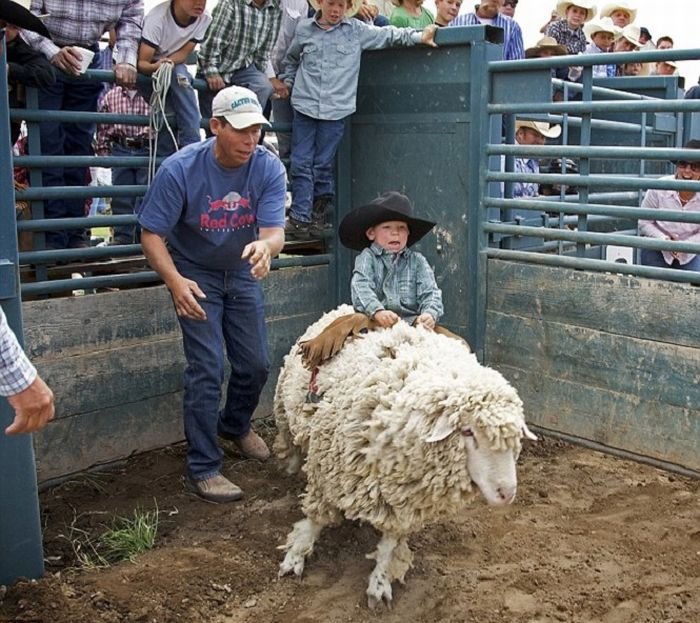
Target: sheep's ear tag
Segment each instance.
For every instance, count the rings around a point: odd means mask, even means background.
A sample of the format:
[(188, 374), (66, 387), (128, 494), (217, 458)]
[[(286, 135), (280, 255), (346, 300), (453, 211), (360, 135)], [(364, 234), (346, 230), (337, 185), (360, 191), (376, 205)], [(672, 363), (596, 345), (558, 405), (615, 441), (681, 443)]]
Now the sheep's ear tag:
[(430, 434), (425, 438), (425, 442), (430, 443), (438, 442), (443, 440), (453, 433), (454, 429), (449, 422), (449, 417), (445, 415), (441, 415), (438, 419)]

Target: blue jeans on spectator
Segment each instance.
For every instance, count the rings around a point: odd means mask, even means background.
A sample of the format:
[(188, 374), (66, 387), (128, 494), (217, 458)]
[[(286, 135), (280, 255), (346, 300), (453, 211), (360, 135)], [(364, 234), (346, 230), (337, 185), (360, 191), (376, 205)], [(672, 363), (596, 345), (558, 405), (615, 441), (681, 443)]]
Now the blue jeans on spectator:
[[(147, 186), (148, 182), (148, 167), (139, 167), (130, 166), (126, 167), (112, 167), (112, 186), (141, 185)], [(111, 198), (111, 210), (113, 215), (128, 215), (135, 214), (142, 199), (138, 196), (116, 196)], [(115, 225), (113, 239), (116, 244), (131, 244), (137, 242), (139, 238), (135, 235), (136, 225)], [(126, 147), (114, 142), (112, 149), (112, 155), (116, 157), (148, 157), (149, 153), (148, 143), (142, 147)]]
[(683, 265), (681, 265), (676, 259), (670, 265), (666, 262), (661, 251), (646, 249), (642, 249), (641, 254), (641, 264), (647, 266), (667, 268), (696, 271), (700, 272), (700, 256), (696, 256), (689, 262)]
[[(236, 85), (251, 89), (256, 95), (262, 108), (264, 110), (273, 92), (273, 87), (265, 73), (257, 69), (255, 65), (251, 64), (248, 67), (235, 71), (227, 82), (226, 86)], [(212, 116), (212, 103), (216, 93), (208, 90), (200, 92), (200, 106), (203, 118), (208, 119)], [(206, 80), (205, 75), (201, 72), (196, 76)]]
[[(173, 258), (178, 271), (185, 277), (195, 281), (206, 295), (206, 299), (198, 300), (208, 316), (205, 321), (179, 318), (187, 364), (184, 375), (184, 428), (188, 444), (187, 467), (189, 475), (195, 480), (206, 479), (220, 472), (223, 454), (217, 440), (219, 432), (227, 438), (240, 438), (250, 431), (250, 422), (269, 372), (269, 361), (262, 289), (261, 284), (251, 276), (248, 265), (238, 270), (225, 271), (208, 269), (192, 263), (173, 252)], [(219, 410), (224, 378), (224, 344), (231, 371), (224, 408)]]
[(323, 196), (335, 197), (334, 170), (334, 159), (344, 132), (344, 119), (330, 121), (315, 119), (294, 110), (290, 172), (292, 193), (291, 217), (302, 223), (310, 223), (312, 219), (313, 201)]
[[(97, 112), (97, 101), (102, 89), (102, 84), (72, 78), (57, 70), (56, 81), (53, 85), (40, 88), (38, 94), (40, 110)], [(40, 125), (42, 155), (90, 156), (94, 155), (92, 145), (95, 129), (95, 123), (91, 121), (68, 123), (53, 121), (42, 121)], [(88, 167), (52, 167), (43, 169), (42, 179), (44, 187), (70, 186), (83, 187), (88, 183)], [(81, 198), (48, 199), (44, 203), (44, 217), (49, 219), (85, 216), (85, 199)], [(46, 247), (58, 249), (83, 247), (88, 245), (85, 229), (72, 229), (50, 232), (46, 232)], [(97, 54), (90, 65), (91, 69), (97, 68), (101, 59)]]
[[(285, 99), (272, 99), (272, 121), (275, 123), (293, 124), (293, 120), (294, 112), (289, 98)], [(291, 132), (276, 132), (279, 158), (284, 159), (289, 158), (291, 149)]]
[[(177, 143), (177, 147), (173, 142), (168, 129), (163, 126), (158, 137), (158, 156), (166, 156), (174, 153), (177, 149), (189, 144), (199, 142), (201, 138), (200, 128), (201, 116), (197, 100), (197, 93), (192, 84), (192, 78), (184, 64), (178, 64), (173, 67), (170, 87), (166, 96), (166, 114), (174, 114), (176, 126), (173, 130)], [(153, 92), (152, 83), (138, 84), (138, 91), (145, 100), (149, 103)]]

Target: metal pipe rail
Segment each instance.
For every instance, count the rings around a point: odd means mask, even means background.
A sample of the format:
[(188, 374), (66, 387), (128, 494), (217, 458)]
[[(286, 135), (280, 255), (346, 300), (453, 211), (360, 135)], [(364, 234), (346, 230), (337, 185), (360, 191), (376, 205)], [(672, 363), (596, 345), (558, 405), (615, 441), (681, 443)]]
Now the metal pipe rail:
[(549, 145), (526, 145), (512, 143), (514, 144), (490, 144), (486, 146), (487, 155), (498, 155), (527, 156), (538, 158), (555, 158), (559, 157), (601, 159), (619, 159), (700, 161), (700, 154), (698, 149), (640, 147), (632, 146), (626, 147), (610, 146)]
[(542, 114), (563, 113), (578, 113), (582, 114), (601, 113), (623, 112), (628, 114), (645, 112), (649, 113), (654, 112), (668, 113), (673, 112), (700, 112), (700, 100), (673, 100), (652, 99), (640, 101), (573, 101), (544, 103), (540, 102), (505, 104), (489, 104), (486, 111), (491, 114), (544, 113)]
[(540, 253), (531, 253), (504, 249), (488, 248), (484, 252), (488, 258), (508, 260), (543, 265), (600, 272), (619, 273), (648, 278), (688, 283), (700, 285), (700, 273), (668, 268), (660, 268), (640, 265), (622, 264), (608, 261)]
[[(112, 197), (117, 197), (140, 195), (144, 195), (148, 188), (146, 185), (126, 185), (122, 186), (90, 186), (80, 187), (76, 186), (36, 187), (31, 187), (16, 192), (16, 199), (23, 200), (34, 201), (44, 199), (75, 198)], [(61, 219), (55, 219), (57, 222)]]
[(689, 190), (700, 193), (700, 181), (666, 180), (659, 178), (635, 178), (624, 176), (598, 175), (600, 174), (589, 175), (555, 174), (525, 174), (509, 172), (487, 171), (485, 178), (487, 182), (535, 182), (580, 187), (592, 188), (599, 187), (630, 188), (640, 190), (645, 190), (650, 188), (672, 190)]
[(524, 226), (491, 222), (486, 222), (483, 226), (484, 231), (502, 234), (508, 234), (519, 237), (528, 237), (543, 238), (547, 240), (563, 240), (596, 245), (614, 245), (655, 250), (677, 251), (700, 254), (700, 243), (691, 243), (683, 241), (675, 241), (624, 235), (613, 233), (602, 233), (582, 231), (565, 230), (553, 228)]

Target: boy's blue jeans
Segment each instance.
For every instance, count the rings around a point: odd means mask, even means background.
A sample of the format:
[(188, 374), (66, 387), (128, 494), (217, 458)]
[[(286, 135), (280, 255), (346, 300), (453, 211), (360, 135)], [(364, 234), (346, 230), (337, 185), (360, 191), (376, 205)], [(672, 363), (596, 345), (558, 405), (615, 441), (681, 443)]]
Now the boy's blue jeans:
[[(178, 64), (173, 67), (170, 86), (166, 98), (166, 113), (174, 114), (177, 128), (172, 130), (180, 148), (184, 146), (201, 140), (200, 126), (201, 116), (197, 99), (197, 94), (192, 85), (192, 78), (184, 64)], [(175, 152), (177, 148), (173, 143), (168, 130), (164, 127), (158, 135), (158, 155), (166, 156)], [(138, 89), (143, 98), (150, 103), (150, 99), (153, 92), (152, 83), (145, 85), (139, 84)]]
[[(247, 266), (239, 270), (226, 271), (207, 269), (174, 254), (173, 258), (178, 271), (185, 277), (195, 281), (206, 295), (206, 299), (198, 300), (208, 316), (205, 321), (179, 318), (187, 364), (184, 375), (184, 429), (188, 444), (187, 467), (189, 475), (196, 480), (205, 479), (220, 472), (223, 454), (217, 440), (219, 431), (227, 437), (243, 437), (250, 429), (250, 422), (269, 372), (269, 361), (262, 289), (260, 283), (252, 277)], [(221, 395), (225, 369), (224, 348), (231, 370), (224, 408), (220, 410)]]
[(344, 119), (331, 121), (314, 119), (295, 110), (292, 129), (291, 163), (290, 168), (292, 195), (290, 215), (297, 221), (308, 223), (312, 222), (312, 211), (314, 199), (323, 196), (335, 196), (334, 171), (334, 159), (344, 132)]
[[(146, 186), (148, 182), (148, 167), (112, 167), (112, 182), (113, 186), (136, 185)], [(137, 213), (142, 197), (130, 196), (116, 196), (111, 198), (111, 210), (113, 215), (128, 215)], [(135, 235), (136, 225), (115, 225), (113, 239), (121, 244), (130, 244), (138, 241)], [(148, 156), (149, 150), (148, 146), (131, 148), (115, 143), (112, 147), (112, 155), (122, 157), (141, 157)]]

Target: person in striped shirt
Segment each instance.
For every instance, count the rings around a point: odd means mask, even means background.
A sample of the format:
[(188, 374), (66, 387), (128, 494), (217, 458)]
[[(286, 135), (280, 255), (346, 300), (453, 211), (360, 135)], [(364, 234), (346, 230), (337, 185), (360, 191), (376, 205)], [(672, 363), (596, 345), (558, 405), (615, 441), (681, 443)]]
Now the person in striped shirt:
[(515, 20), (499, 13), (503, 5), (503, 0), (481, 0), (473, 12), (459, 15), (448, 25), (452, 27), (485, 24), (500, 28), (504, 30), (503, 49), (503, 60), (514, 60), (524, 58), (524, 46), (521, 28)]
[(198, 55), (198, 77), (206, 79), (210, 91), (200, 92), (200, 107), (203, 118), (211, 117), (212, 100), (218, 91), (233, 84), (253, 90), (264, 110), (273, 92), (282, 99), (290, 96), (287, 87), (277, 77), (268, 77), (268, 66), (273, 48), (277, 40), (282, 16), (280, 0), (220, 0), (212, 12), (212, 21), (206, 33)]

